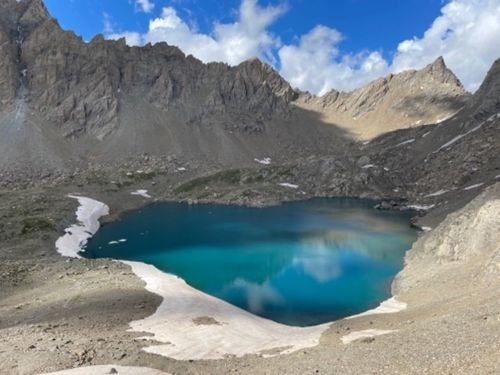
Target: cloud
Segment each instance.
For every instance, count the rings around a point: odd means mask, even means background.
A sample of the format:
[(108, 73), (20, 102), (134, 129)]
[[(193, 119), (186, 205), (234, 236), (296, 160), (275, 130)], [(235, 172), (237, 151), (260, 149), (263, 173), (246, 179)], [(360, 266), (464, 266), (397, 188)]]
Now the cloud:
[(392, 71), (397, 72), (411, 68), (420, 68), (442, 54), (447, 64), (461, 80), (465, 87), (472, 91), (476, 90), (479, 86), (491, 65), (500, 55), (500, 2), (496, 0), (452, 0), (442, 8), (441, 13), (422, 37), (404, 41), (400, 43), (392, 65)]
[(379, 77), (388, 71), (388, 65), (379, 52), (363, 52), (356, 55), (341, 55), (338, 46), (343, 38), (342, 34), (334, 29), (320, 25), (301, 37), (298, 44), (283, 46), (279, 51), (279, 57), (281, 64), (280, 74), (289, 81), (293, 86), (319, 94), (324, 94), (333, 88), (340, 90), (350, 90), (363, 85), (374, 79)]
[[(382, 76), (408, 69), (419, 69), (435, 60), (440, 54), (469, 90), (476, 90), (493, 62), (500, 56), (500, 2), (496, 0), (448, 0), (441, 10), (441, 14), (421, 36), (400, 42), (392, 59), (384, 58), (381, 51), (363, 51), (353, 54), (342, 54), (339, 47), (344, 39), (340, 31), (320, 24), (288, 45), (282, 45), (280, 39), (269, 31), (270, 26), (287, 10), (285, 6), (260, 6), (257, 0), (242, 0), (235, 23), (215, 23), (210, 34), (204, 34), (181, 18), (173, 7), (164, 7), (161, 16), (150, 21), (148, 30), (144, 33), (129, 31), (117, 33), (112, 30), (109, 20), (104, 32), (109, 39), (125, 37), (128, 44), (135, 45), (164, 41), (177, 46), (187, 54), (191, 54), (205, 62), (219, 61), (234, 65), (252, 57), (258, 57), (278, 68), (283, 76), (295, 87), (321, 95), (333, 88), (346, 91), (354, 89)], [(153, 4), (146, 0), (137, 0), (138, 4)]]
[(163, 8), (161, 16), (150, 21), (148, 31), (144, 34), (132, 32), (116, 33), (108, 33), (107, 37), (111, 39), (125, 37), (129, 44), (155, 43), (164, 41), (171, 45), (177, 46), (187, 54), (192, 54), (204, 62), (222, 61), (234, 65), (253, 57), (259, 57), (271, 63), (275, 63), (273, 52), (280, 45), (280, 41), (267, 30), (286, 9), (282, 6), (275, 6), (259, 7), (257, 0), (243, 0), (239, 9), (238, 18), (234, 23), (215, 23), (211, 35), (201, 33), (180, 18), (173, 7), (167, 7)]
[(106, 35), (107, 34), (113, 33), (113, 27), (111, 18), (109, 14), (105, 12), (104, 14), (103, 12), (103, 31)]
[(153, 10), (155, 6), (154, 3), (150, 0), (135, 0), (135, 4), (137, 8), (138, 9), (145, 13), (151, 13)]
[(119, 33), (112, 33), (106, 34), (107, 39), (112, 39), (117, 40), (123, 38), (125, 38), (126, 42), (129, 46), (138, 46), (143, 44), (142, 41), (142, 37), (140, 33), (136, 32), (123, 32)]
[(478, 88), (492, 64), (500, 55), (500, 2), (496, 0), (453, 0), (447, 2), (441, 10), (441, 14), (421, 37), (403, 41), (399, 45), (392, 61), (387, 61), (379, 51), (365, 51), (354, 56), (348, 55), (340, 55), (338, 47), (342, 40), (342, 36), (338, 31), (322, 26), (318, 26), (300, 38), (299, 44), (282, 47), (279, 52), (281, 67), (280, 73), (296, 87), (316, 93), (323, 94), (333, 88), (340, 90), (351, 90), (359, 87), (378, 77), (411, 69), (419, 69), (432, 62), (439, 56), (443, 56), (447, 65), (459, 78), (468, 90), (474, 91)]

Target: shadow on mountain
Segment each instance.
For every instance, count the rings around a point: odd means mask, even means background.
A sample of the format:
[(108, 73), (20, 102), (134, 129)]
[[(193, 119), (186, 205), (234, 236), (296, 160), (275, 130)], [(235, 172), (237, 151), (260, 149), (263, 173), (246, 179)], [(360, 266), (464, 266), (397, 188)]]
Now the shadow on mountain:
[(438, 109), (444, 112), (455, 112), (463, 108), (467, 101), (468, 97), (456, 97), (433, 95), (432, 96), (426, 95), (416, 95), (414, 96), (405, 97), (394, 106), (395, 109), (402, 110), (412, 117), (424, 117), (429, 115), (428, 109), (431, 105), (434, 110)]

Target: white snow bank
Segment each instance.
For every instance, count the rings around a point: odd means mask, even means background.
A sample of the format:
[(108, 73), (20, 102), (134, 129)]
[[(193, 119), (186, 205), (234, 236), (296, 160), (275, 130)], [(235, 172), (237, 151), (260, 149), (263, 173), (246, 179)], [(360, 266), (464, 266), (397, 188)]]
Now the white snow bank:
[(432, 152), (435, 153), (436, 153), (440, 151), (449, 147), (461, 139), (470, 134), (477, 131), (478, 130), (484, 125), (484, 122), (481, 123), (472, 129), (466, 132), (455, 137), (448, 142), (439, 147), (436, 151)]
[(450, 119), (459, 113), (463, 108), (460, 108), (460, 109), (443, 117), (436, 120), (435, 123), (436, 124), (440, 124), (449, 119)]
[(118, 244), (127, 242), (127, 239), (118, 239), (120, 240), (115, 240), (108, 242), (108, 245), (118, 245)]
[(349, 334), (342, 337), (341, 340), (344, 344), (349, 344), (353, 342), (354, 341), (365, 338), (370, 338), (395, 332), (398, 332), (394, 330), (386, 330), (370, 329), (368, 330), (367, 330), (352, 332)]
[(256, 161), (258, 163), (265, 165), (270, 165), (272, 160), (272, 159), (267, 157), (263, 159), (259, 159), (255, 158), (254, 161)]
[(368, 164), (361, 167), (363, 169), (370, 169), (376, 167), (374, 164)]
[(137, 196), (141, 196), (148, 199), (152, 198), (152, 196), (148, 194), (148, 190), (142, 189), (129, 193), (132, 195)]
[(169, 374), (155, 369), (143, 367), (130, 367), (110, 365), (101, 365), (97, 366), (90, 366), (77, 368), (56, 372), (41, 374), (42, 375), (99, 375), (112, 374), (111, 370), (115, 369), (117, 374), (122, 375), (169, 375)]
[(430, 197), (434, 197), (443, 195), (449, 192), (449, 190), (440, 190), (434, 193), (429, 194), (425, 196), (426, 198)]
[(294, 184), (288, 183), (280, 183), (279, 185), (283, 187), (285, 187), (293, 189), (298, 189), (299, 187), (299, 186)]
[(410, 144), (416, 141), (414, 140), (416, 139), (411, 139), (404, 141), (396, 145), (395, 147), (399, 147), (405, 145)]
[(351, 319), (371, 315), (396, 313), (404, 310), (407, 308), (407, 304), (403, 302), (397, 301), (396, 297), (393, 297), (381, 303), (377, 308), (355, 315), (345, 318), (346, 319)]
[(462, 190), (467, 191), (472, 190), (480, 187), (484, 185), (484, 183), (479, 183), (477, 184), (476, 184), (469, 186), (466, 187)]
[(422, 211), (426, 211), (431, 209), (435, 207), (435, 204), (432, 204), (428, 205), (412, 205), (406, 206), (410, 209), (412, 209)]
[(181, 167), (177, 168), (178, 173), (179, 172), (182, 172), (187, 171), (187, 168), (183, 167)]
[(77, 210), (76, 215), (78, 223), (67, 228), (64, 235), (57, 240), (55, 245), (57, 250), (62, 256), (69, 257), (78, 258), (80, 257), (78, 253), (83, 249), (89, 239), (96, 233), (100, 226), (99, 220), (101, 217), (109, 214), (109, 208), (106, 204), (90, 198), (72, 195), (68, 195), (69, 198), (77, 199), (80, 205)]
[[(156, 313), (151, 316), (131, 323), (131, 330), (137, 332), (147, 332), (153, 335), (149, 339), (165, 343), (143, 349), (148, 352), (180, 360), (197, 360), (220, 359), (231, 355), (240, 357), (249, 354), (279, 355), (318, 345), (321, 334), (329, 327), (329, 323), (312, 327), (292, 327), (277, 323), (254, 315), (216, 298), (208, 295), (191, 287), (178, 277), (164, 273), (152, 266), (135, 262), (124, 262), (132, 267), (133, 272), (146, 282), (146, 289), (164, 298)], [(196, 320), (204, 320), (210, 323), (195, 324)]]

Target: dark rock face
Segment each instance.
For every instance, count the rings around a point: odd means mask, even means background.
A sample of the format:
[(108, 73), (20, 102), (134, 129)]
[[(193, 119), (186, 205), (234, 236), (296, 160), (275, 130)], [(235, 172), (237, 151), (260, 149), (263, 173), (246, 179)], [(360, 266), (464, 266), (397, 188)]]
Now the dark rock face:
[[(192, 57), (187, 57), (177, 48), (162, 43), (141, 48), (125, 46), (124, 41), (107, 41), (101, 36), (94, 38), (90, 43), (86, 43), (72, 33), (63, 31), (55, 20), (51, 18), (41, 0), (26, 1), (17, 4), (15, 22), (19, 35), (20, 58), (16, 65), (24, 72), (28, 99), (31, 107), (39, 112), (51, 123), (63, 129), (64, 135), (76, 137), (86, 132), (102, 139), (120, 125), (119, 112), (123, 97), (128, 97), (137, 102), (143, 100), (161, 111), (177, 112), (179, 118), (186, 118), (185, 124), (204, 124), (222, 120), (233, 129), (260, 128), (275, 116), (286, 116), (288, 112), (288, 103), (296, 97), (294, 91), (273, 69), (257, 60), (250, 61), (233, 68), (223, 64), (204, 64)], [(1, 33), (4, 61), (0, 66), (4, 77), (15, 76), (11, 58), (13, 42), (7, 33)], [(6, 100), (12, 96), (12, 82), (6, 82), (1, 91)]]
[(468, 111), (473, 111), (475, 119), (483, 119), (494, 113), (500, 112), (500, 59), (497, 59), (490, 69), (484, 81), (468, 105)]

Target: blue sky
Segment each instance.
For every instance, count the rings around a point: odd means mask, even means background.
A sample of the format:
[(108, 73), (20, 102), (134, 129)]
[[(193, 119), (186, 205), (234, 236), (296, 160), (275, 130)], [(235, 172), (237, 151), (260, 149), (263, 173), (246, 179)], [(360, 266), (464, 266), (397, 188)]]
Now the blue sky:
[[(286, 43), (292, 42), (297, 37), (306, 33), (316, 25), (320, 24), (332, 27), (343, 33), (345, 37), (342, 47), (343, 51), (353, 53), (363, 49), (381, 50), (388, 59), (394, 52), (399, 42), (422, 34), (439, 14), (442, 6), (442, 0), (288, 0), (280, 3), (287, 5), (287, 11), (269, 29)], [(147, 31), (149, 19), (160, 16), (163, 7), (170, 6), (176, 8), (180, 16), (190, 22), (195, 23), (201, 32), (210, 33), (214, 22), (231, 22), (236, 18), (240, 0), (157, 0), (151, 13), (142, 13), (132, 0), (44, 0), (52, 15), (56, 17), (64, 28), (71, 29), (88, 41), (97, 34), (103, 32), (104, 21), (103, 14), (108, 14), (116, 31), (134, 30)], [(264, 6), (281, 2), (265, 0), (258, 2)]]
[(129, 44), (164, 41), (179, 46), (185, 53), (194, 55), (203, 61), (224, 61), (233, 65), (255, 55), (271, 64), (296, 87), (322, 94), (332, 88), (348, 90), (358, 87), (382, 75), (412, 68), (421, 68), (442, 54), (447, 63), (472, 92), (477, 88), (494, 59), (500, 56), (500, 0), (253, 0), (44, 0), (51, 13), (57, 18), (63, 28), (73, 30), (87, 41), (100, 32), (111, 38), (126, 37)]

